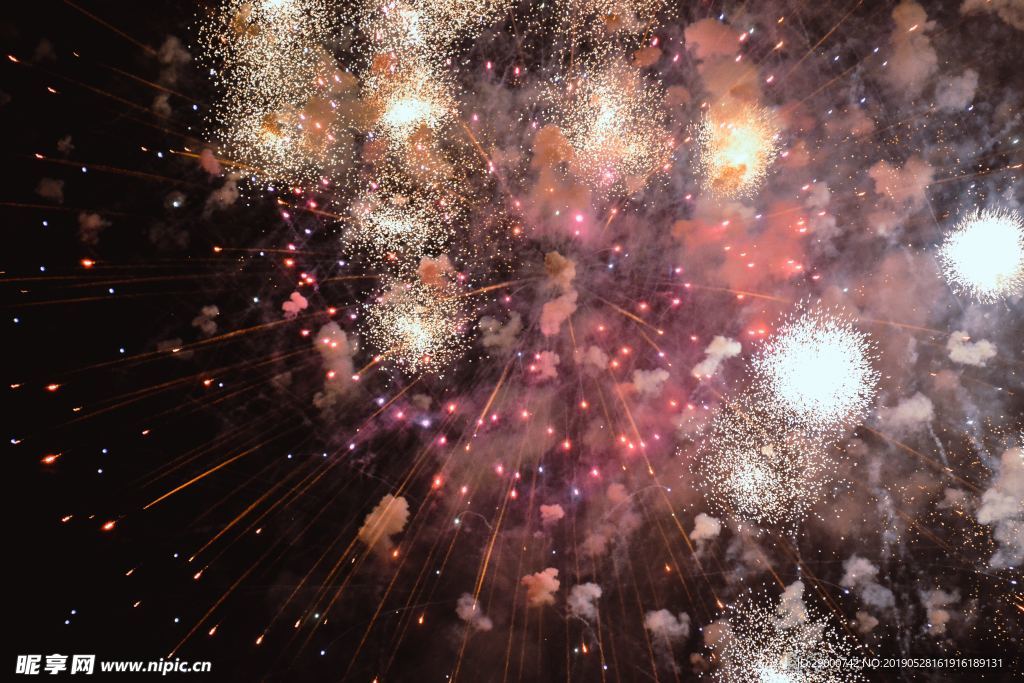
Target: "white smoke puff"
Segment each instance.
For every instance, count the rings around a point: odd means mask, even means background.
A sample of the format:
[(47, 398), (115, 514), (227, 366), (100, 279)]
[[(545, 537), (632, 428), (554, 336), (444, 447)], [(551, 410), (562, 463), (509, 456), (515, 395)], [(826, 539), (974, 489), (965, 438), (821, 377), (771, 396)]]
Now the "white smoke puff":
[(555, 600), (554, 594), (559, 588), (560, 582), (557, 578), (559, 572), (557, 568), (548, 567), (542, 571), (522, 577), (521, 584), (527, 588), (527, 605), (535, 607), (554, 604)]
[(942, 79), (936, 86), (935, 101), (936, 108), (946, 111), (958, 111), (963, 110), (973, 101), (978, 83), (978, 73), (972, 69), (967, 69), (959, 76), (953, 76)]
[(970, 336), (964, 331), (958, 330), (953, 332), (947, 342), (947, 349), (950, 359), (957, 363), (981, 367), (985, 366), (988, 360), (997, 356), (997, 347), (989, 341), (983, 339), (976, 342), (970, 342)]
[(300, 312), (308, 307), (308, 301), (299, 291), (293, 291), (290, 296), (289, 299), (282, 303), (281, 307), (286, 318), (295, 318)]
[(214, 319), (220, 315), (219, 308), (215, 305), (209, 305), (203, 307), (198, 315), (192, 320), (191, 325), (199, 329), (202, 335), (208, 337), (214, 335), (218, 329), (218, 325)]
[(590, 621), (596, 619), (598, 610), (595, 602), (602, 596), (602, 588), (597, 584), (590, 582), (573, 586), (567, 601), (570, 613), (574, 616)]
[(644, 626), (653, 638), (667, 644), (685, 639), (690, 635), (691, 624), (689, 615), (685, 613), (680, 613), (676, 616), (666, 609), (662, 609), (655, 611), (648, 611), (644, 617)]
[(543, 351), (538, 354), (533, 366), (537, 374), (538, 379), (541, 381), (554, 378), (558, 376), (557, 367), (560, 361), (558, 354), (550, 351)]
[(36, 194), (43, 198), (58, 204), (64, 203), (64, 181), (62, 180), (47, 178), (41, 178), (37, 185), (35, 190)]
[(712, 648), (718, 649), (725, 645), (732, 637), (732, 631), (731, 627), (727, 621), (722, 620), (713, 622), (704, 626), (702, 629), (704, 646)]
[(456, 612), (460, 619), (464, 621), (475, 630), (480, 631), (490, 631), (493, 627), (493, 623), (491, 619), (483, 614), (478, 602), (468, 593), (463, 593), (457, 601)]
[(403, 497), (396, 497), (387, 493), (365, 518), (362, 526), (357, 533), (358, 538), (372, 550), (382, 553), (387, 553), (392, 549), (393, 545), (392, 537), (403, 530), (408, 520), (409, 514), (409, 508), (407, 500)]
[(856, 613), (857, 627), (858, 633), (865, 634), (869, 633), (872, 631), (879, 625), (879, 620), (869, 613), (864, 611), (859, 611)]
[(78, 214), (78, 237), (83, 244), (94, 245), (98, 243), (100, 234), (103, 230), (111, 225), (110, 222), (102, 218), (99, 214), (86, 212), (82, 212)]
[(167, 93), (160, 93), (155, 96), (151, 106), (152, 111), (159, 116), (166, 118), (170, 117), (173, 113), (169, 102), (170, 95)]
[(335, 404), (338, 399), (349, 391), (354, 383), (353, 375), (354, 369), (353, 356), (358, 348), (354, 339), (350, 339), (337, 323), (332, 321), (321, 327), (313, 341), (316, 348), (320, 355), (326, 375), (323, 390), (314, 396), (314, 405), (322, 410), (326, 410)]
[(808, 613), (806, 605), (803, 600), (803, 594), (805, 587), (802, 581), (798, 580), (785, 588), (780, 598), (780, 602), (776, 610), (779, 620), (779, 625), (784, 628), (791, 628), (804, 623), (808, 620)]
[(632, 384), (634, 389), (640, 396), (647, 397), (657, 397), (661, 392), (664, 382), (669, 378), (669, 374), (666, 370), (658, 368), (653, 370), (634, 370), (632, 374)]
[(692, 369), (692, 376), (699, 378), (709, 378), (715, 374), (724, 360), (738, 355), (742, 349), (741, 342), (719, 335), (714, 337), (710, 343), (705, 349), (705, 358)]
[(889, 609), (895, 606), (895, 597), (891, 590), (876, 582), (879, 569), (868, 560), (854, 554), (843, 563), (844, 574), (840, 581), (841, 586), (855, 589), (866, 604), (881, 609)]
[(931, 635), (940, 636), (945, 634), (947, 625), (952, 617), (952, 613), (946, 608), (956, 603), (960, 597), (958, 592), (949, 593), (939, 589), (920, 592), (922, 603), (927, 612), (926, 632)]
[(964, 0), (959, 11), (963, 14), (968, 14), (978, 12), (994, 12), (1007, 24), (1019, 30), (1024, 31), (1024, 3), (1019, 0)]
[(994, 526), (993, 537), (1000, 546), (989, 562), (990, 567), (997, 569), (1017, 567), (1024, 561), (1024, 487), (1024, 447), (1016, 447), (1006, 450), (1002, 455), (999, 470), (990, 487), (982, 494), (981, 503), (975, 515), (979, 523)]
[(237, 186), (238, 176), (234, 174), (229, 174), (223, 185), (211, 193), (206, 201), (205, 212), (208, 216), (215, 209), (224, 209), (234, 204), (240, 195)]
[(213, 176), (217, 176), (221, 175), (223, 169), (219, 161), (215, 156), (212, 150), (206, 148), (202, 150), (199, 156), (199, 164), (204, 171)]
[(597, 346), (592, 345), (583, 350), (577, 350), (575, 353), (576, 362), (587, 367), (593, 368), (597, 370), (603, 370), (607, 369), (609, 361), (609, 356)]
[(495, 318), (488, 316), (481, 317), (478, 326), (483, 334), (482, 343), (485, 348), (493, 348), (504, 351), (510, 350), (515, 343), (517, 336), (523, 329), (521, 314), (512, 311), (507, 322), (503, 325)]
[(604, 525), (598, 529), (588, 532), (583, 541), (579, 547), (580, 552), (585, 556), (596, 557), (604, 555), (607, 549), (611, 534), (614, 533), (614, 527)]
[(56, 147), (60, 153), (66, 156), (71, 154), (75, 147), (72, 141), (72, 137), (69, 133), (57, 141)]
[(926, 33), (934, 26), (934, 22), (928, 22), (925, 10), (917, 3), (910, 0), (904, 0), (891, 12), (895, 26), (891, 35), (891, 51), (887, 66), (883, 67), (882, 78), (894, 91), (911, 98), (920, 94), (938, 69), (938, 57)]
[(913, 396), (900, 400), (895, 407), (884, 407), (879, 409), (878, 414), (880, 423), (883, 428), (900, 432), (911, 431), (918, 428), (931, 421), (934, 417), (934, 407), (932, 401), (920, 392), (916, 392)]
[(541, 311), (540, 326), (541, 331), (544, 336), (551, 336), (558, 333), (562, 324), (566, 320), (577, 310), (577, 293), (574, 289), (544, 304)]
[(873, 181), (876, 193), (886, 197), (896, 206), (917, 210), (925, 205), (927, 187), (934, 179), (934, 169), (920, 157), (912, 156), (906, 160), (902, 167), (897, 167), (884, 160), (880, 160), (870, 167), (867, 174)]
[(540, 509), (541, 523), (546, 526), (553, 524), (565, 517), (565, 512), (563, 508), (560, 504), (541, 504)]
[(684, 31), (684, 40), (688, 49), (694, 52), (695, 57), (700, 61), (721, 57), (734, 57), (741, 46), (738, 33), (731, 27), (712, 18), (706, 18), (689, 25)]
[(695, 525), (689, 536), (692, 541), (700, 541), (718, 537), (721, 531), (721, 521), (714, 517), (700, 512), (695, 518)]

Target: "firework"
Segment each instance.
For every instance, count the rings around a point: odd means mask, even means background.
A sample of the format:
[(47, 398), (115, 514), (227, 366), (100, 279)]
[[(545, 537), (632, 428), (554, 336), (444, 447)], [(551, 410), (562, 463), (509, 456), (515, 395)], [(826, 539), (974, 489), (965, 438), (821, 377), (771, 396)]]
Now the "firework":
[(724, 512), (751, 522), (792, 527), (800, 523), (821, 492), (825, 469), (829, 461), (822, 443), (791, 428), (770, 412), (759, 409), (752, 397), (741, 397), (738, 401), (724, 407), (713, 421), (703, 442), (699, 474), (705, 494), (712, 504)]
[(366, 84), (366, 96), (377, 116), (374, 131), (385, 139), (393, 150), (400, 150), (408, 146), (415, 134), (422, 130), (434, 131), (439, 129), (455, 115), (455, 104), (450, 83), (425, 63), (414, 60), (405, 60), (398, 64), (392, 60), (382, 59), (368, 78)]
[(625, 184), (628, 188), (637, 189), (671, 154), (671, 140), (662, 126), (661, 95), (659, 88), (645, 80), (637, 70), (620, 65), (610, 65), (595, 70), (570, 83), (568, 91), (559, 97), (563, 103), (559, 112), (566, 137), (573, 151), (572, 164), (577, 173), (599, 187), (607, 188), (617, 184)]
[(229, 0), (200, 29), (203, 59), (211, 64), (210, 73), (221, 92), (210, 114), (211, 137), (220, 140), (226, 154), (243, 174), (269, 181), (280, 181), (293, 185), (314, 185), (327, 174), (336, 175), (347, 165), (351, 145), (345, 100), (353, 98), (355, 79), (338, 70), (325, 46), (341, 28), (331, 4), (320, 0), (266, 0), (256, 3)]
[(379, 258), (406, 257), (406, 261), (415, 261), (421, 256), (439, 251), (451, 234), (453, 221), (457, 212), (454, 208), (444, 210), (441, 200), (431, 201), (425, 200), (422, 194), (414, 195), (396, 195), (385, 198), (371, 197), (355, 208), (356, 219), (346, 236), (349, 241)]
[(946, 278), (954, 288), (984, 302), (991, 302), (1019, 294), (1024, 288), (1024, 218), (1017, 212), (1001, 210), (985, 210), (966, 217), (947, 235), (939, 250), (939, 259)]
[(610, 32), (619, 31), (639, 31), (650, 27), (656, 23), (660, 12), (665, 8), (667, 3), (663, 0), (564, 0), (562, 7), (564, 19), (572, 28), (573, 33), (577, 36), (593, 32), (597, 29), (603, 29)]
[(769, 109), (754, 105), (723, 104), (704, 117), (700, 125), (698, 135), (700, 151), (699, 162), (706, 190), (715, 195), (725, 197), (748, 197), (759, 187), (778, 151), (779, 143), (779, 129), (773, 113)]
[[(715, 680), (731, 683), (834, 683), (864, 680), (859, 671), (836, 663), (851, 660), (858, 646), (832, 626), (828, 620), (811, 607), (804, 605), (800, 596), (796, 596), (796, 605), (786, 596), (776, 605), (760, 605), (751, 595), (747, 600), (733, 608), (728, 617), (728, 631), (718, 649), (720, 663), (713, 675)], [(803, 584), (798, 582), (794, 586), (802, 592)]]
[(413, 281), (393, 283), (378, 299), (367, 306), (364, 328), (365, 337), (384, 359), (392, 359), (403, 369), (411, 373), (441, 370), (461, 355), (465, 348), (470, 319), (461, 297), (454, 286), (446, 284), (436, 286)]
[(780, 411), (785, 421), (800, 426), (810, 432), (822, 433), (840, 429), (861, 419), (873, 401), (879, 376), (872, 365), (876, 347), (866, 335), (860, 332), (844, 317), (823, 309), (811, 309), (801, 306), (799, 312), (781, 325), (774, 337), (766, 342), (752, 360), (754, 381), (764, 399)]
[(453, 43), (492, 23), (509, 10), (513, 3), (508, 0), (445, 0), (426, 2), (414, 2), (369, 0), (363, 9), (363, 30), (371, 38), (377, 51), (400, 56), (413, 54), (421, 59), (427, 59), (439, 64), (447, 61)]

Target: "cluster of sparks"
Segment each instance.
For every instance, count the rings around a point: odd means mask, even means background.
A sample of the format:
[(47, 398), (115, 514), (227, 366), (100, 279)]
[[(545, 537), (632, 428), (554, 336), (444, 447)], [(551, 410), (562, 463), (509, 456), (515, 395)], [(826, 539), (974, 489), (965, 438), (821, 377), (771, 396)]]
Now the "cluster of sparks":
[(211, 62), (210, 75), (222, 92), (212, 111), (211, 128), (240, 173), (259, 180), (311, 185), (346, 164), (346, 122), (336, 100), (346, 91), (350, 81), (336, 70), (326, 46), (339, 32), (339, 21), (331, 3), (324, 0), (232, 0), (221, 5), (211, 20), (201, 23), (200, 39)]
[(572, 83), (569, 93), (560, 97), (564, 131), (573, 151), (572, 165), (580, 175), (601, 188), (621, 183), (635, 190), (666, 160), (671, 151), (671, 140), (663, 127), (659, 92), (634, 70), (620, 65), (611, 65), (598, 69)]
[(789, 429), (774, 416), (752, 403), (746, 406), (742, 400), (723, 408), (713, 421), (704, 439), (705, 453), (700, 470), (701, 484), (708, 499), (716, 508), (747, 521), (791, 528), (802, 520), (822, 491), (822, 475), (829, 461), (822, 443), (796, 430)]
[(367, 306), (363, 335), (375, 347), (382, 350), (382, 355), (409, 372), (416, 373), (428, 370), (441, 371), (465, 351), (470, 321), (465, 304), (456, 287), (446, 284), (428, 285), (418, 281), (395, 282), (376, 300)]
[(777, 605), (765, 605), (751, 598), (734, 607), (728, 617), (728, 627), (719, 652), (720, 664), (712, 676), (723, 683), (836, 683), (865, 680), (859, 670), (851, 666), (857, 648), (849, 638), (836, 630), (825, 617), (818, 615), (814, 607), (800, 605), (794, 609), (786, 605), (784, 600)]
[(357, 207), (355, 211), (355, 220), (344, 238), (375, 257), (388, 261), (395, 260), (398, 267), (405, 267), (419, 257), (437, 252), (450, 236), (454, 210), (449, 212), (438, 208), (438, 203), (422, 201), (420, 195), (400, 195), (386, 198), (374, 198)]
[(448, 121), (454, 113), (454, 102), (448, 83), (425, 64), (414, 59), (405, 59), (397, 63), (388, 63), (381, 71), (372, 75), (367, 84), (368, 97), (374, 103), (379, 114), (376, 129), (394, 149), (401, 149), (411, 143), (415, 134), (423, 129), (436, 130)]
[(762, 182), (779, 149), (779, 127), (774, 115), (768, 108), (753, 104), (725, 102), (708, 113), (700, 124), (698, 134), (700, 150), (699, 162), (703, 173), (705, 189), (712, 194), (728, 198), (744, 197), (752, 195)]
[(448, 59), (452, 45), (465, 35), (490, 24), (513, 6), (509, 0), (440, 0), (436, 1), (412, 0), (366, 0), (363, 10), (363, 23), (365, 33), (372, 38), (380, 52), (396, 55), (413, 55), (420, 59), (436, 64), (444, 63)]
[(946, 237), (939, 250), (939, 259), (946, 277), (953, 287), (981, 301), (992, 302), (1019, 294), (1024, 290), (1024, 218), (1017, 212), (1002, 210), (984, 210), (962, 219)]
[(798, 426), (813, 434), (833, 434), (859, 421), (872, 404), (876, 393), (879, 374), (874, 368), (875, 346), (867, 335), (857, 330), (849, 319), (823, 309), (807, 308), (797, 313), (780, 327), (775, 336), (766, 342), (752, 360), (751, 366), (762, 395), (781, 414), (780, 422)]

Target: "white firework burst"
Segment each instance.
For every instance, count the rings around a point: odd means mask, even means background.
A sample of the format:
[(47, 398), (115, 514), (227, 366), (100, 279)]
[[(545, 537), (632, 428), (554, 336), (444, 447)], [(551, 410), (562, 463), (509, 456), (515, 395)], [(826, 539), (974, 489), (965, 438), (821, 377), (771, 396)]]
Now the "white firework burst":
[(876, 394), (879, 375), (873, 366), (876, 347), (867, 335), (857, 330), (846, 317), (824, 309), (801, 307), (795, 315), (783, 323), (752, 359), (754, 383), (763, 398), (777, 409), (785, 421), (801, 427), (809, 433), (827, 434), (836, 432), (858, 422), (866, 413)]
[[(865, 680), (857, 669), (834, 665), (839, 661), (852, 659), (859, 646), (837, 630), (811, 606), (805, 606), (800, 599), (795, 606), (784, 598), (777, 604), (760, 604), (751, 595), (746, 600), (732, 609), (728, 616), (728, 629), (717, 650), (719, 665), (712, 675), (715, 680), (730, 683), (835, 683)], [(799, 591), (804, 587), (798, 583)]]
[(1024, 218), (1017, 212), (1002, 210), (986, 210), (977, 212), (961, 220), (946, 237), (937, 254), (947, 281), (956, 289), (983, 302), (991, 302), (1019, 294), (1024, 290)]
[(713, 421), (702, 443), (699, 474), (702, 489), (710, 504), (722, 512), (753, 523), (778, 525), (791, 529), (800, 524), (810, 508), (820, 498), (830, 458), (822, 442), (794, 429), (771, 412), (759, 409), (753, 397), (743, 395), (738, 401), (725, 406)]

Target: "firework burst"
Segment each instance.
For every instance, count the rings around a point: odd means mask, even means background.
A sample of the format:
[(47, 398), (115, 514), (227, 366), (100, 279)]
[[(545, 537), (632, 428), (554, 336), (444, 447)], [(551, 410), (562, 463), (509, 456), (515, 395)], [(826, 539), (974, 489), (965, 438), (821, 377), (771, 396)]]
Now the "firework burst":
[(513, 3), (508, 0), (445, 0), (426, 2), (408, 2), (392, 0), (370, 0), (363, 8), (363, 28), (379, 51), (396, 55), (415, 55), (438, 64), (444, 63), (451, 55), (452, 44), (496, 20), (510, 9)]
[(779, 146), (779, 129), (774, 115), (769, 109), (754, 105), (738, 105), (722, 103), (706, 116), (700, 124), (698, 133), (699, 147), (699, 163), (703, 176), (705, 189), (715, 195), (729, 198), (751, 196), (763, 181), (769, 167), (777, 154)]
[(750, 522), (793, 528), (800, 523), (821, 492), (824, 471), (829, 461), (826, 450), (821, 442), (790, 428), (770, 412), (761, 409), (748, 397), (724, 407), (713, 421), (702, 443), (699, 474), (706, 497), (716, 508)]
[(420, 194), (410, 195), (396, 195), (385, 197), (371, 196), (353, 208), (356, 219), (346, 234), (346, 241), (380, 259), (397, 259), (401, 257), (404, 264), (410, 263), (425, 255), (437, 253), (450, 237), (457, 211), (453, 208), (445, 208), (442, 200), (431, 201)]
[(939, 250), (939, 259), (946, 278), (955, 289), (984, 302), (990, 302), (1014, 296), (1024, 290), (1024, 218), (1017, 212), (1001, 210), (980, 211), (961, 220), (943, 242)]
[(221, 91), (209, 118), (211, 137), (220, 141), (226, 154), (243, 175), (266, 181), (280, 181), (291, 185), (312, 186), (328, 176), (337, 179), (351, 155), (350, 117), (356, 79), (338, 69), (325, 46), (339, 34), (340, 23), (330, 4), (319, 0), (267, 0), (255, 3), (231, 0), (199, 28), (212, 78)]
[(412, 281), (394, 283), (378, 298), (367, 306), (363, 330), (364, 336), (384, 360), (393, 360), (404, 370), (413, 374), (426, 371), (440, 372), (465, 351), (470, 322), (464, 299), (453, 285), (442, 283), (435, 285)]
[(451, 85), (443, 76), (423, 62), (411, 59), (404, 60), (400, 63), (384, 56), (378, 61), (366, 82), (366, 96), (377, 116), (374, 131), (386, 140), (393, 151), (406, 149), (417, 132), (438, 130), (455, 115), (455, 106)]
[(596, 69), (571, 82), (561, 97), (564, 103), (558, 109), (567, 139), (573, 151), (572, 166), (577, 173), (598, 187), (607, 188), (618, 185), (632, 191), (638, 190), (670, 155), (672, 142), (663, 125), (660, 88), (646, 80), (634, 69), (616, 64)]
[(766, 342), (752, 360), (754, 382), (764, 400), (778, 410), (784, 422), (799, 426), (810, 433), (828, 433), (856, 423), (862, 418), (873, 401), (879, 377), (872, 365), (876, 347), (866, 335), (856, 330), (847, 318), (824, 309), (811, 309), (801, 306), (797, 313), (781, 325), (774, 337)]
[[(801, 596), (784, 596), (777, 605), (761, 605), (751, 596), (733, 608), (728, 616), (728, 629), (719, 649), (720, 665), (713, 675), (715, 680), (731, 683), (834, 683), (865, 680), (859, 672), (836, 664), (851, 659), (858, 646), (834, 628), (828, 620), (811, 607), (803, 604)], [(799, 582), (793, 585), (802, 592), (803, 584)]]

